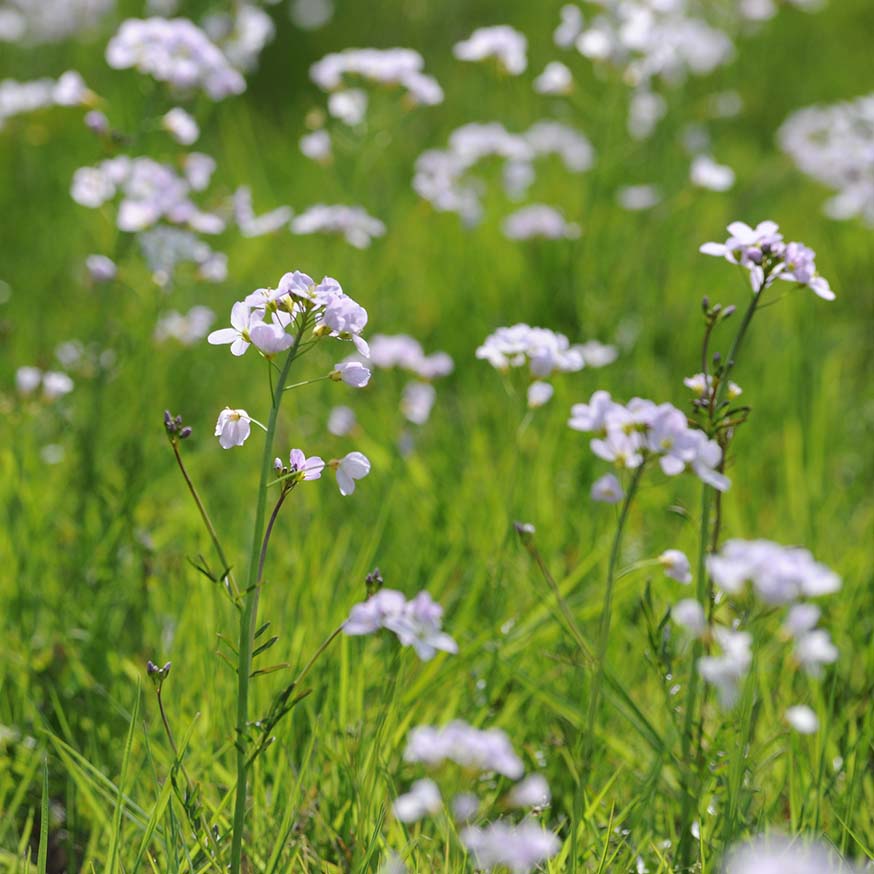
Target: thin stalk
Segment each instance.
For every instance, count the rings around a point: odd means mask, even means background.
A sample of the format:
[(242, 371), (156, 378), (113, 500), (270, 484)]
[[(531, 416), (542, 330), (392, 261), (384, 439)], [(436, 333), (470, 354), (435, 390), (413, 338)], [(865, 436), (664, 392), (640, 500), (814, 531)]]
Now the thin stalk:
[(261, 551), (265, 526), (267, 485), (273, 474), (273, 445), (283, 393), (282, 388), (286, 383), (290, 369), (298, 353), (300, 341), (309, 320), (305, 316), (300, 323), (294, 345), (290, 348), (275, 385), (262, 458), (260, 483), (258, 491), (248, 574), (240, 625), (236, 727), (237, 780), (233, 820), (230, 868), (232, 874), (240, 874), (247, 796), (248, 758), (244, 744), (248, 720), (249, 686), (254, 636), (256, 626), (260, 588)]
[(260, 552), (257, 576), (258, 584), (262, 580), (265, 561), (271, 535), (274, 526), (280, 510), (287, 496), (290, 492), (292, 488), (283, 488), (279, 498), (272, 512), (266, 527)]
[[(703, 726), (699, 725), (698, 738), (693, 763), (690, 759), (701, 684), (697, 664), (703, 653), (703, 643), (696, 639), (692, 649), (692, 657), (681, 748), (681, 762), (687, 770), (685, 775), (678, 847), (679, 868), (684, 869), (690, 865), (692, 807), (697, 795), (703, 740)], [(697, 563), (696, 592), (699, 603), (707, 609), (709, 618), (712, 613), (712, 592), (705, 562), (711, 549), (711, 514), (715, 489), (704, 483), (702, 490), (698, 562)], [(711, 427), (715, 424), (713, 418), (724, 398), (729, 385), (729, 376), (735, 365), (742, 344), (765, 289), (766, 276), (758, 290), (753, 294), (731, 346), (724, 370), (714, 392), (710, 409)]]
[(203, 522), (209, 534), (220, 561), (226, 590), (236, 605), (240, 594), (222, 546), (215, 528), (191, 478), (186, 469), (179, 450), (178, 443), (174, 438), (171, 443), (177, 463), (189, 490), (196, 504)]
[(613, 597), (617, 566), (623, 537), (630, 508), (637, 491), (645, 466), (645, 461), (635, 470), (623, 502), (612, 545), (608, 567), (608, 572), (596, 651), (596, 667), (589, 698), (586, 745), (588, 749), (585, 766), (587, 771), (594, 738), (594, 728), (600, 696), (600, 692), (604, 677), (604, 664), (609, 641), (609, 636), (612, 618)]

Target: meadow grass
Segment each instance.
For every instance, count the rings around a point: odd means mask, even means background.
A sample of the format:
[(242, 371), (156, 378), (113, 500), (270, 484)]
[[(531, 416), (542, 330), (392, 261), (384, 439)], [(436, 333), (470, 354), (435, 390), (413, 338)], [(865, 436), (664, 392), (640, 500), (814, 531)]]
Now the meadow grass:
[[(220, 634), (235, 639), (237, 612), (188, 559), (213, 554), (163, 431), (163, 409), (181, 413), (195, 431), (183, 454), (236, 569), (246, 565), (258, 449), (223, 452), (211, 435), (216, 411), (225, 405), (264, 409), (266, 382), (260, 363), (208, 346), (154, 345), (152, 334), (158, 312), (204, 303), (222, 316), (234, 300), (294, 268), (333, 275), (370, 311), (370, 332), (407, 332), (454, 357), (457, 370), (439, 385), (434, 414), (401, 451), (400, 375), (380, 371), (362, 396), (327, 381), (288, 394), (276, 445), (309, 447), (327, 457), (360, 448), (374, 467), (351, 501), (331, 487), (300, 489), (277, 524), (259, 611), (280, 639), (260, 663), (287, 662), (289, 669), (252, 680), (252, 713), (259, 713), (364, 594), (364, 576), (377, 564), (388, 585), (410, 595), (424, 587), (443, 605), (460, 653), (424, 663), (388, 638), (338, 638), (305, 679), (307, 690), (251, 773), (245, 871), (375, 872), (394, 847), (414, 872), (463, 871), (466, 863), (448, 817), (406, 827), (390, 814), (391, 801), (422, 773), (401, 758), (410, 728), (457, 718), (505, 729), (526, 763), (549, 777), (553, 797), (547, 820), (563, 844), (546, 871), (629, 871), (642, 856), (650, 872), (673, 872), (682, 796), (681, 730), (673, 684), (687, 682), (689, 654), (666, 667), (662, 619), (686, 589), (651, 568), (619, 577), (603, 688), (585, 775), (580, 754), (592, 681), (567, 614), (590, 643), (598, 631), (615, 511), (589, 501), (588, 488), (605, 467), (566, 424), (569, 407), (597, 390), (687, 404), (682, 378), (699, 369), (700, 298), (744, 306), (746, 281), (696, 250), (733, 219), (771, 219), (813, 247), (839, 298), (827, 306), (807, 292), (788, 292), (756, 318), (735, 375), (753, 411), (733, 446), (723, 510), (725, 535), (803, 544), (844, 579), (826, 614), (841, 659), (817, 682), (791, 670), (777, 645), (757, 651), (756, 688), (728, 713), (706, 699), (711, 757), (699, 801), (701, 871), (715, 871), (726, 846), (767, 827), (824, 837), (853, 859), (874, 858), (872, 548), (874, 288), (870, 229), (821, 216), (822, 189), (802, 177), (775, 145), (774, 130), (792, 109), (870, 91), (872, 21), (868, 0), (836, 0), (816, 17), (789, 10), (743, 41), (733, 65), (670, 94), (671, 111), (651, 141), (632, 143), (625, 134), (625, 86), (580, 72), (578, 95), (562, 117), (585, 131), (599, 152), (594, 170), (574, 178), (551, 166), (538, 179), (538, 199), (559, 204), (584, 227), (580, 240), (518, 244), (499, 234), (503, 200), (489, 196), (485, 222), (473, 231), (422, 203), (409, 186), (414, 158), (465, 121), (499, 119), (514, 131), (557, 109), (522, 82), (452, 60), (450, 45), (479, 24), (508, 21), (530, 34), (532, 69), (543, 68), (559, 3), (342, 4), (331, 26), (304, 37), (282, 21), (244, 97), (207, 107), (201, 148), (217, 158), (223, 190), (249, 183), (259, 212), (279, 203), (358, 202), (386, 222), (388, 235), (361, 252), (334, 238), (280, 235), (229, 241), (230, 277), (216, 288), (182, 272), (169, 295), (153, 286), (133, 244), (104, 213), (81, 209), (67, 196), (73, 170), (99, 160), (92, 135), (57, 110), (16, 120), (0, 133), (0, 214), (5, 215), (0, 272), (10, 294), (0, 308), (0, 403), (7, 437), (0, 445), (0, 632), (0, 871), (213, 871), (190, 831), (181, 797), (221, 836), (227, 836), (234, 802), (234, 674), (218, 656)], [(320, 169), (297, 152), (305, 113), (321, 101), (305, 70), (325, 53), (351, 44), (419, 48), (448, 95), (441, 107), (404, 114), (389, 97), (375, 96), (366, 131), (339, 148), (334, 168)], [(553, 402), (528, 417), (522, 387), (505, 381), (473, 352), (494, 327), (520, 321), (555, 328), (575, 340), (628, 338), (615, 365), (557, 376)], [(3, 49), (0, 75), (25, 79), (76, 67), (130, 128), (155, 98), (153, 84), (133, 72), (109, 74), (101, 56), (105, 35), (44, 50)], [(692, 479), (649, 478), (631, 511), (620, 563), (623, 568), (672, 546), (695, 555), (701, 484)], [(52, 411), (14, 398), (14, 369), (22, 364), (49, 365), (58, 342), (74, 338), (116, 351), (113, 375), (78, 380), (74, 394)], [(700, 115), (707, 93), (736, 87), (746, 101), (743, 115), (711, 126), (720, 157), (737, 170), (738, 185), (725, 195), (688, 188), (679, 128)], [(617, 186), (657, 180), (670, 194), (655, 210), (633, 215), (615, 206)], [(116, 254), (125, 280), (106, 291), (83, 284), (81, 262), (91, 250)], [(790, 732), (782, 712), (800, 699), (812, 703), (822, 727), (810, 737)], [(173, 663), (161, 693), (180, 756), (168, 744), (145, 663)], [(360, 421), (352, 439), (326, 434), (326, 411), (336, 402), (353, 405)], [(512, 528), (516, 519), (536, 525), (536, 546), (561, 595), (559, 600)], [(65, 447), (63, 463), (47, 465), (40, 453), (47, 443)], [(305, 372), (332, 365), (331, 353), (316, 352)]]

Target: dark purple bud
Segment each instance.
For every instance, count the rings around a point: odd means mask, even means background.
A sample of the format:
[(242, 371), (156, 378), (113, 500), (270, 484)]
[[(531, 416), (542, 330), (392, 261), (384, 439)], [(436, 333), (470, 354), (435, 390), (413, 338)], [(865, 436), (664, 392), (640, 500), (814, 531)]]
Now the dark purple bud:
[(185, 426), (180, 430), (179, 435), (180, 439), (186, 439), (191, 436), (192, 432), (192, 428), (189, 426)]

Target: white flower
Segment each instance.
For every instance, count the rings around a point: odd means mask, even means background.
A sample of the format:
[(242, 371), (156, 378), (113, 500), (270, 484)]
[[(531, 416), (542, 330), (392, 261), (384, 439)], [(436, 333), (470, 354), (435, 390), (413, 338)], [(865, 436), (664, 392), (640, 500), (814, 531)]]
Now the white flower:
[(786, 710), (785, 717), (790, 726), (802, 734), (813, 734), (819, 729), (819, 721), (815, 712), (809, 707), (805, 705), (795, 705)]
[(411, 381), (404, 386), (401, 399), (401, 410), (405, 418), (414, 425), (423, 425), (428, 421), (436, 398), (436, 391), (431, 384), (417, 381)]
[(332, 152), (332, 143), (330, 134), (325, 130), (316, 130), (301, 137), (299, 144), (300, 149), (303, 155), (308, 158), (315, 161), (324, 162), (330, 159)]
[(109, 258), (103, 255), (95, 254), (87, 256), (86, 263), (86, 268), (92, 281), (96, 283), (103, 283), (112, 281), (115, 277), (117, 272), (117, 268), (114, 262)]
[(527, 64), (527, 37), (510, 26), (499, 25), (476, 29), (468, 39), (454, 44), (453, 53), (458, 60), (471, 61), (479, 61), (492, 57), (496, 58), (504, 70), (511, 75), (518, 75), (525, 71)]
[(346, 90), (332, 93), (328, 99), (328, 110), (331, 115), (349, 126), (355, 126), (362, 122), (366, 113), (368, 101), (367, 94), (361, 89), (348, 89)]
[(73, 390), (74, 386), (73, 380), (65, 373), (54, 371), (49, 371), (43, 374), (42, 383), (43, 393), (47, 399), (52, 400), (67, 394)]
[(530, 384), (527, 391), (527, 399), (528, 407), (533, 409), (543, 406), (552, 398), (554, 391), (553, 386), (549, 383), (542, 381), (535, 381)]
[(226, 408), (219, 413), (215, 430), (215, 436), (219, 437), (220, 446), (225, 449), (229, 449), (235, 446), (243, 446), (250, 433), (250, 419), (246, 410)]
[(539, 774), (532, 774), (516, 784), (510, 793), (508, 799), (510, 805), (520, 808), (542, 808), (549, 804), (551, 797), (550, 789), (545, 778)]
[(694, 158), (690, 170), (690, 179), (694, 185), (714, 191), (721, 192), (727, 191), (733, 187), (735, 180), (735, 174), (731, 167), (719, 164), (707, 155), (699, 155)]
[(840, 874), (851, 874), (856, 869), (843, 862), (837, 852), (820, 844), (806, 842), (803, 838), (789, 838), (778, 835), (768, 835), (758, 837), (733, 849), (729, 854), (724, 864), (724, 874)]
[(570, 93), (573, 87), (573, 79), (570, 69), (562, 62), (554, 61), (547, 64), (543, 71), (534, 81), (534, 89), (539, 93), (547, 95), (560, 95)]
[(355, 481), (364, 478), (369, 474), (371, 467), (369, 459), (362, 453), (357, 450), (349, 453), (339, 460), (332, 461), (331, 465), (335, 470), (338, 485), (341, 495), (346, 496), (353, 494), (356, 488)]
[(336, 436), (346, 436), (352, 431), (356, 423), (356, 417), (354, 412), (349, 406), (338, 406), (331, 409), (328, 420), (327, 428), (330, 433)]
[(398, 820), (405, 823), (412, 823), (418, 821), (428, 814), (435, 814), (439, 812), (442, 806), (442, 799), (436, 783), (429, 779), (422, 779), (413, 783), (409, 792), (398, 797), (394, 802), (392, 806), (393, 813)]
[(266, 358), (287, 350), (294, 344), (294, 338), (285, 332), (284, 327), (272, 320), (270, 323), (260, 322), (251, 325), (248, 332), (251, 342)]
[[(296, 475), (296, 479), (303, 481), (319, 479), (325, 466), (323, 459), (317, 456), (307, 457), (301, 449), (295, 448), (290, 451), (288, 472)], [(277, 458), (274, 463), (274, 467), (280, 472), (283, 466), (281, 459)]]
[(594, 482), (591, 488), (590, 496), (594, 501), (613, 504), (618, 503), (623, 500), (625, 494), (620, 482), (616, 476), (612, 474), (606, 474)]
[(688, 557), (682, 552), (675, 549), (670, 549), (665, 551), (659, 556), (658, 561), (662, 565), (667, 576), (684, 584), (689, 584), (692, 580), (691, 566)]
[(348, 385), (356, 388), (360, 388), (367, 385), (371, 376), (371, 370), (359, 362), (354, 360), (337, 363), (334, 370), (331, 374), (332, 381), (342, 381)]
[(16, 387), (21, 394), (26, 395), (33, 393), (40, 385), (42, 381), (42, 372), (39, 368), (32, 366), (22, 366), (17, 369), (15, 377)]
[(705, 656), (699, 659), (698, 668), (702, 678), (716, 687), (722, 706), (728, 708), (733, 706), (737, 700), (740, 682), (746, 675), (752, 661), (751, 645), (752, 639), (748, 633), (718, 627), (713, 634), (722, 649), (722, 654), (718, 656)]
[(258, 313), (252, 310), (246, 302), (241, 301), (235, 303), (232, 308), (230, 319), (232, 327), (211, 332), (207, 338), (208, 343), (215, 345), (230, 344), (232, 354), (236, 356), (242, 356), (248, 348), (252, 341), (250, 331), (253, 326), (261, 323)]
[(671, 617), (674, 622), (696, 637), (702, 636), (706, 630), (707, 624), (704, 608), (697, 600), (691, 598), (682, 600), (671, 608)]
[(483, 828), (468, 826), (460, 833), (461, 840), (474, 857), (478, 868), (491, 869), (497, 867), (505, 867), (515, 874), (528, 874), (559, 851), (561, 843), (554, 833), (544, 830), (537, 822), (527, 820), (517, 825), (500, 820), (491, 823)]
[(199, 137), (200, 131), (196, 121), (190, 114), (180, 107), (174, 107), (161, 118), (162, 127), (169, 132), (174, 139), (181, 145), (192, 145)]
[(493, 771), (514, 780), (519, 779), (524, 773), (523, 763), (516, 754), (509, 738), (505, 732), (496, 728), (480, 730), (460, 720), (456, 720), (441, 728), (426, 725), (417, 727), (410, 733), (404, 755), (406, 762), (420, 762), (430, 766), (437, 766), (448, 759), (466, 769), (472, 769), (487, 773)]

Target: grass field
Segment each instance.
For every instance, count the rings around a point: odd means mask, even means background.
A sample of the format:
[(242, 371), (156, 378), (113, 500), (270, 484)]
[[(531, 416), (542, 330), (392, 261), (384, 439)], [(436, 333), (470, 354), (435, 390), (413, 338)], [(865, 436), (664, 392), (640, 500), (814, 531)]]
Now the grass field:
[[(404, 376), (380, 369), (360, 392), (327, 379), (286, 394), (275, 439), (277, 456), (296, 445), (327, 459), (361, 450), (373, 465), (352, 496), (340, 496), (331, 473), (294, 491), (275, 525), (257, 615), (279, 639), (255, 664), (287, 666), (251, 680), (248, 713), (256, 720), (365, 594), (365, 576), (377, 565), (387, 585), (411, 597), (424, 588), (445, 608), (443, 625), (459, 648), (425, 663), (388, 633), (334, 639), (297, 691), (307, 691), (250, 769), (241, 868), (248, 872), (388, 872), (395, 851), (412, 873), (475, 870), (448, 811), (405, 825), (391, 803), (427, 772), (403, 756), (411, 729), (455, 720), (505, 730), (526, 769), (548, 779), (552, 801), (535, 817), (559, 842), (543, 871), (718, 871), (728, 847), (765, 831), (816, 837), (859, 864), (874, 858), (874, 608), (874, 387), (874, 277), (871, 228), (821, 214), (828, 191), (799, 172), (774, 139), (782, 121), (799, 107), (854, 98), (872, 90), (870, 1), (836, 0), (814, 14), (791, 8), (737, 36), (734, 62), (665, 91), (669, 110), (651, 138), (636, 142), (626, 131), (628, 88), (619, 75), (551, 44), (561, 3), (399, 0), (371, 5), (342, 1), (326, 27), (307, 33), (290, 24), (285, 5), (268, 8), (278, 28), (241, 95), (213, 103), (202, 95), (183, 103), (202, 127), (196, 148), (217, 161), (209, 204), (248, 184), (258, 214), (287, 203), (298, 213), (315, 203), (357, 204), (386, 223), (386, 235), (360, 250), (336, 236), (277, 233), (248, 239), (231, 229), (208, 243), (228, 255), (228, 277), (210, 285), (184, 264), (166, 289), (154, 284), (134, 235), (117, 230), (113, 205), (88, 210), (69, 197), (74, 171), (120, 153), (173, 161), (183, 152), (154, 121), (178, 102), (152, 77), (107, 67), (103, 48), (124, 18), (143, 15), (142, 4), (122, 2), (89, 33), (47, 45), (3, 44), (0, 77), (25, 81), (77, 69), (127, 142), (113, 144), (85, 128), (79, 107), (54, 107), (8, 119), (1, 130), (0, 405), (7, 435), (0, 445), (0, 871), (206, 872), (231, 865), (237, 756), (239, 610), (191, 562), (218, 560), (166, 440), (164, 409), (183, 415), (194, 434), (179, 446), (238, 578), (246, 580), (264, 436), (256, 427), (245, 446), (224, 452), (212, 434), (219, 409), (240, 406), (265, 423), (271, 409), (266, 366), (253, 351), (236, 359), (223, 347), (153, 339), (160, 314), (206, 304), (223, 328), (232, 303), (292, 270), (334, 277), (370, 314), (365, 335), (406, 333), (455, 359), (426, 424), (410, 425), (398, 410)], [(666, 617), (671, 605), (696, 593), (643, 562), (672, 547), (697, 557), (703, 485), (694, 476), (645, 475), (624, 527), (605, 659), (587, 662), (580, 641), (597, 650), (618, 509), (589, 499), (592, 482), (611, 469), (567, 423), (570, 407), (604, 388), (623, 403), (636, 395), (690, 410), (683, 378), (701, 370), (702, 296), (740, 310), (715, 332), (711, 349), (726, 353), (751, 292), (744, 275), (697, 250), (732, 222), (767, 220), (812, 247), (838, 298), (831, 304), (784, 282), (756, 315), (733, 374), (751, 411), (727, 454), (721, 536), (802, 545), (843, 579), (842, 591), (818, 602), (840, 656), (815, 679), (797, 669), (779, 635), (782, 613), (739, 599), (737, 612), (755, 632), (754, 658), (736, 707), (722, 708), (712, 690), (702, 696), (701, 739), (693, 761), (684, 736), (693, 646)], [(577, 127), (593, 142), (597, 160), (586, 173), (569, 174), (557, 159), (542, 162), (527, 201), (555, 204), (583, 229), (578, 239), (512, 241), (500, 233), (508, 202), (497, 162), (484, 165), (484, 218), (476, 228), (431, 207), (411, 187), (416, 157), (470, 121), (499, 121), (516, 132), (547, 116)], [(307, 75), (312, 62), (348, 46), (414, 47), (446, 93), (441, 105), (405, 108), (394, 91), (371, 88), (366, 122), (350, 129), (333, 120), (334, 162), (325, 167), (302, 156), (297, 142), (326, 100)], [(529, 412), (523, 373), (500, 374), (474, 354), (488, 333), (519, 321), (619, 346), (614, 364), (555, 375), (552, 401)], [(518, 78), (453, 58), (452, 45), (479, 27), (506, 22), (529, 36), (529, 69)], [(70, 339), (85, 344), (70, 393), (52, 402), (15, 392), (17, 368), (60, 369), (55, 349)], [(727, 193), (692, 187), (682, 137), (689, 122), (707, 123), (715, 156), (738, 175)], [(481, 819), (494, 818), (511, 780), (457, 769), (439, 777), (443, 798), (474, 789), (482, 799)], [(568, 99), (535, 94), (531, 79), (558, 56), (573, 69), (576, 90)], [(352, 348), (324, 342), (294, 368), (292, 381), (323, 375)], [(616, 205), (619, 187), (658, 184), (664, 199), (649, 211), (629, 212)], [(708, 96), (730, 89), (744, 98), (739, 116), (707, 121)], [(146, 662), (173, 663), (160, 694), (180, 756), (164, 729)], [(83, 267), (90, 253), (104, 253), (119, 265), (116, 281), (95, 285)], [(802, 702), (818, 714), (818, 732), (795, 733), (783, 713)], [(327, 432), (329, 410), (352, 406), (358, 423), (346, 437)], [(534, 543), (559, 597), (514, 529), (515, 520), (535, 525)], [(180, 13), (197, 20), (210, 4), (185, 2)]]

